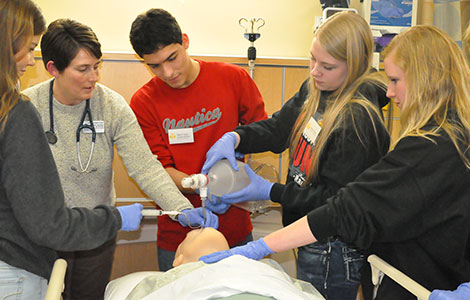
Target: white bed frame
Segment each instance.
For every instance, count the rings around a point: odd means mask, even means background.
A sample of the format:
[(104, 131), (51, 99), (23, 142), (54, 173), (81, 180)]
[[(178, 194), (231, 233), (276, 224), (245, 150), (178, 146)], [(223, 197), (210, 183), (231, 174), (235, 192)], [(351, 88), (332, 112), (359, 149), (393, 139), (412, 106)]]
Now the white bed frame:
[[(367, 259), (371, 266), (372, 274), (372, 282), (377, 288), (380, 283), (382, 276), (386, 275), (395, 281), (414, 295), (420, 300), (428, 300), (430, 293), (431, 292), (394, 267), (389, 264), (376, 255), (370, 255)], [(52, 273), (50, 278), (45, 300), (61, 300), (61, 295), (64, 289), (64, 281), (67, 265), (66, 261), (63, 259), (57, 259), (53, 267)]]
[(372, 282), (376, 288), (377, 288), (381, 281), (381, 277), (385, 274), (410, 292), (414, 295), (420, 300), (428, 300), (430, 293), (430, 291), (425, 288), (394, 267), (389, 264), (376, 255), (370, 255), (367, 259), (371, 266), (372, 274)]
[(63, 259), (57, 259), (54, 264), (47, 291), (45, 298), (45, 300), (60, 300), (62, 299), (61, 295), (64, 289), (64, 282), (67, 266), (67, 262)]

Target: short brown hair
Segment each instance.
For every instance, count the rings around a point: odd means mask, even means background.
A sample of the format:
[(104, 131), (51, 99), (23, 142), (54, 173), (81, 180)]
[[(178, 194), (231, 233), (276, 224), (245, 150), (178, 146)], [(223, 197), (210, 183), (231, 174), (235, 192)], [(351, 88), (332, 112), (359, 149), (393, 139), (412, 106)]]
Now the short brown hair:
[(45, 67), (49, 61), (53, 61), (55, 66), (60, 72), (64, 70), (76, 56), (80, 49), (86, 49), (99, 60), (102, 56), (101, 47), (97, 37), (90, 27), (76, 21), (69, 19), (58, 19), (50, 24), (41, 40), (41, 47), (42, 57)]

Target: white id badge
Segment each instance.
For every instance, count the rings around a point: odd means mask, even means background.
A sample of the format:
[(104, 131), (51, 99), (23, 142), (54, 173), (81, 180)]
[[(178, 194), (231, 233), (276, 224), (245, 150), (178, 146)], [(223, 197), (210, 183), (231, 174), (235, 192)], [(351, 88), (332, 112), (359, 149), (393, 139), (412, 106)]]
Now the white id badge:
[(168, 132), (169, 144), (176, 144), (193, 143), (194, 139), (193, 128), (183, 128), (179, 129), (169, 129)]
[(309, 143), (315, 143), (315, 141), (318, 135), (321, 130), (321, 127), (316, 120), (312, 117), (311, 117), (305, 128), (303, 132), (303, 134), (307, 139)]
[[(103, 133), (105, 132), (104, 121), (93, 121), (93, 124), (95, 128), (96, 133)], [(81, 130), (84, 133), (88, 133), (89, 134), (93, 132), (90, 129), (86, 128), (85, 128)], [(83, 123), (84, 125), (88, 125), (91, 123), (88, 121), (84, 121)]]

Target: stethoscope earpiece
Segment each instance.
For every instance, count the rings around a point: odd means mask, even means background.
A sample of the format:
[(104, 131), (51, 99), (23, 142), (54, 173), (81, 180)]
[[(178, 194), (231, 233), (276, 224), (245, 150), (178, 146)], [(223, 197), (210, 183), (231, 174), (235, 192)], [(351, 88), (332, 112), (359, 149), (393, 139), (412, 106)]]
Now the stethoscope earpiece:
[(45, 132), (47, 139), (50, 145), (51, 144), (56, 144), (58, 139), (57, 138), (56, 134), (52, 131), (50, 130)]

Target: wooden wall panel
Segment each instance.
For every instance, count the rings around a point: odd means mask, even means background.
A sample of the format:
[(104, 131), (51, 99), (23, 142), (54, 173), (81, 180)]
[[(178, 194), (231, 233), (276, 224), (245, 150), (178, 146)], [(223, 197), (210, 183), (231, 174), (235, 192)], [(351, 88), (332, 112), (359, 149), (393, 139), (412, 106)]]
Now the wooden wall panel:
[(299, 89), (302, 83), (308, 78), (309, 74), (309, 70), (308, 66), (303, 67), (305, 68), (294, 68), (286, 67), (285, 70), (285, 93), (284, 91), (285, 98), (284, 103), (288, 101)]
[(152, 78), (152, 74), (145, 64), (137, 60), (111, 60), (109, 61), (104, 61), (100, 71), (100, 82), (106, 86), (111, 88), (123, 96), (129, 104), (133, 94), (142, 86)]
[(135, 198), (139, 199), (143, 198), (147, 198), (144, 192), (140, 189), (135, 181), (129, 176), (120, 156), (117, 153), (116, 146), (113, 160), (114, 180), (117, 198)]
[(114, 257), (111, 275), (111, 280), (112, 280), (131, 273), (143, 271), (158, 271), (157, 252), (156, 242), (144, 242), (142, 243), (137, 243), (121, 244), (117, 245)]
[(283, 68), (276, 67), (264, 66), (260, 65), (255, 67), (254, 76), (254, 80), (258, 87), (262, 95), (265, 102), (265, 107), (267, 112), (269, 116), (280, 109), (282, 102), (283, 73)]
[(35, 57), (35, 66), (33, 67), (28, 68), (24, 75), (21, 77), (20, 81), (21, 89), (25, 89), (50, 78), (52, 77), (49, 74), (45, 69), (44, 65), (41, 58), (39, 57)]
[[(266, 109), (270, 115), (281, 108), (282, 104), (290, 98), (298, 89), (303, 81), (308, 75), (308, 60), (294, 59), (272, 59), (260, 58), (255, 61), (254, 79), (265, 101)], [(153, 77), (146, 65), (135, 54), (105, 53), (100, 71), (100, 82), (119, 93), (129, 102), (134, 92)], [(142, 199), (147, 197), (129, 176), (120, 158), (116, 151), (113, 163), (113, 168), (115, 172), (114, 179), (117, 197), (122, 198)], [(50, 78), (42, 63), (40, 52), (35, 51), (36, 66), (29, 69), (21, 79), (22, 90), (26, 88)], [(270, 153), (255, 154), (252, 158), (261, 163), (268, 163), (276, 168), (280, 173), (281, 182), (284, 182), (287, 172), (287, 154), (277, 155)], [(246, 58), (237, 57), (193, 56), (196, 58), (211, 61), (219, 61), (237, 64), (244, 68), (249, 72)]]

